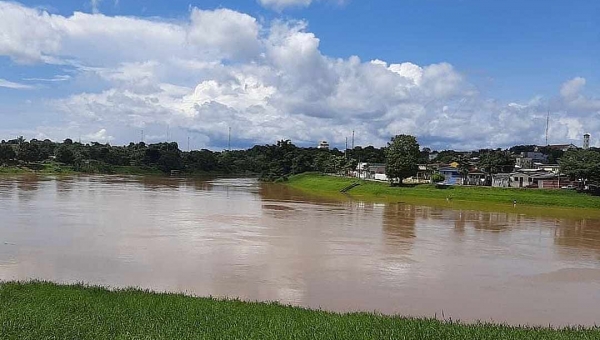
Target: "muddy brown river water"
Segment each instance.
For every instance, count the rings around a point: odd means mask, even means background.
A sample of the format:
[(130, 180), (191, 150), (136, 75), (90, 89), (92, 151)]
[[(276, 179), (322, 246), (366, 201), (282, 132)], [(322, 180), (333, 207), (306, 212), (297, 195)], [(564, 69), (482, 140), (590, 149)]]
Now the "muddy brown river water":
[(377, 204), (351, 201), (338, 202), (307, 195), (280, 185), (260, 184), (255, 179), (219, 179), (203, 180), (106, 176), (83, 176), (63, 178), (0, 177), (0, 280), (40, 279), (61, 282), (83, 282), (114, 287), (136, 286), (161, 291), (174, 291), (203, 296), (238, 297), (248, 300), (272, 301), (336, 311), (372, 311), (410, 316), (433, 316), (472, 321), (478, 320), (537, 325), (600, 324), (600, 220), (559, 218), (508, 213), (461, 210), (404, 204)]

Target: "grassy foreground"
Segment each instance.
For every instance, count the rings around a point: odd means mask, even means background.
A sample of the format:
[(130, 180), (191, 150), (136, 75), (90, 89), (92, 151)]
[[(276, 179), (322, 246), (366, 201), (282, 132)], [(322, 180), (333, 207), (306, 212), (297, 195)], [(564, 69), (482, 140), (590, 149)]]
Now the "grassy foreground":
[(567, 328), (558, 329), (514, 327), (486, 324), (471, 325), (427, 319), (415, 319), (385, 316), (366, 313), (338, 314), (286, 306), (274, 303), (251, 303), (234, 300), (218, 300), (210, 298), (196, 298), (177, 294), (155, 293), (133, 289), (111, 291), (103, 288), (78, 285), (65, 286), (42, 282), (16, 283), (0, 283), (0, 339), (7, 339), (437, 339), (600, 339), (600, 329)]
[[(551, 208), (575, 211), (573, 208), (581, 208), (578, 213), (586, 215), (596, 215), (600, 208), (600, 197), (596, 197), (578, 193), (571, 190), (552, 190), (530, 189), (452, 186), (442, 190), (432, 185), (419, 185), (412, 187), (390, 187), (387, 183), (367, 181), (360, 181), (361, 185), (350, 190), (348, 194), (353, 197), (373, 201), (399, 201), (419, 203), (447, 203), (449, 198), (452, 205), (479, 209), (492, 208), (513, 208), (512, 204), (513, 200), (517, 200), (517, 209), (526, 206), (528, 210), (537, 207), (553, 207)], [(287, 185), (317, 194), (326, 195), (338, 195), (341, 189), (357, 181), (356, 179), (330, 176), (312, 173), (291, 176)]]

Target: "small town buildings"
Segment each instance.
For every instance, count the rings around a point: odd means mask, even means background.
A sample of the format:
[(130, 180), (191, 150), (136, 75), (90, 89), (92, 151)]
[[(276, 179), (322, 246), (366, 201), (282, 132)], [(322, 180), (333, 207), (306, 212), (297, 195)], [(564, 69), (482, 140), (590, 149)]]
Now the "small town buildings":
[(457, 168), (447, 166), (449, 167), (443, 167), (439, 169), (439, 173), (443, 176), (445, 177), (445, 180), (441, 183), (443, 184), (450, 185), (454, 185), (461, 184), (461, 176)]
[(374, 179), (378, 180), (387, 181), (387, 177), (385, 174), (385, 164), (381, 163), (368, 163), (362, 162), (357, 164), (355, 171), (353, 172), (353, 176), (358, 178), (365, 179)]
[(510, 187), (521, 188), (534, 186), (534, 180), (535, 175), (544, 174), (546, 173), (537, 169), (523, 169), (519, 171), (510, 174)]
[(468, 173), (465, 179), (463, 179), (463, 185), (479, 186), (483, 186), (486, 185), (486, 177), (484, 173), (482, 172), (477, 171), (473, 171)]
[(547, 163), (548, 156), (540, 152), (523, 152), (518, 156), (516, 157), (515, 162), (515, 168), (520, 169), (534, 169), (536, 164), (542, 164)]
[(557, 174), (559, 173), (560, 167), (558, 164), (540, 164), (536, 166), (537, 169)]
[(510, 173), (500, 173), (496, 174), (492, 174), (492, 187), (508, 188), (509, 187), (511, 182)]
[(546, 147), (551, 149), (554, 150), (560, 150), (565, 152), (573, 149), (577, 149), (577, 146), (573, 144), (555, 144), (557, 145), (539, 146), (537, 147), (539, 148), (537, 149)]
[(321, 141), (317, 147), (319, 149), (321, 149), (328, 150), (330, 147), (329, 143), (326, 141)]

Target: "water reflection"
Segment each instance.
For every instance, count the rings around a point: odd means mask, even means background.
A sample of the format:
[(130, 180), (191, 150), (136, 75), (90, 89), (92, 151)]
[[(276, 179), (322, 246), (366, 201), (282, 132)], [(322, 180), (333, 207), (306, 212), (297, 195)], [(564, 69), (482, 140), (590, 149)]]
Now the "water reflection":
[(458, 210), (401, 203), (381, 204), (322, 198), (279, 185), (260, 184), (255, 179), (97, 176), (46, 178), (0, 178), (0, 279), (23, 279), (34, 278), (72, 282), (83, 281), (114, 286), (137, 286), (160, 290), (183, 291), (200, 295), (239, 297), (252, 300), (276, 300), (310, 307), (337, 310), (376, 310), (387, 313), (432, 316), (444, 310), (446, 316), (468, 320), (476, 319), (539, 324), (592, 324), (600, 318), (598, 290), (600, 283), (600, 221), (591, 219), (560, 219), (501, 212)]
[(37, 190), (41, 182), (37, 177), (31, 176), (23, 176), (25, 177), (20, 177), (16, 180), (17, 192), (18, 196), (21, 201), (28, 201), (34, 198)]
[[(416, 237), (415, 229), (416, 223), (417, 207), (411, 205), (400, 203), (393, 203), (384, 205), (383, 210), (383, 230), (386, 237), (386, 242), (393, 243), (399, 241), (401, 242)], [(421, 217), (428, 218), (428, 214), (426, 209), (419, 209), (419, 212), (426, 216), (421, 215)]]
[(600, 221), (596, 220), (582, 219), (573, 221), (563, 220), (558, 220), (554, 235), (555, 237), (555, 244), (561, 247), (566, 255), (583, 255), (581, 254), (572, 254), (574, 248), (575, 249), (589, 251), (594, 254), (596, 258), (600, 260)]

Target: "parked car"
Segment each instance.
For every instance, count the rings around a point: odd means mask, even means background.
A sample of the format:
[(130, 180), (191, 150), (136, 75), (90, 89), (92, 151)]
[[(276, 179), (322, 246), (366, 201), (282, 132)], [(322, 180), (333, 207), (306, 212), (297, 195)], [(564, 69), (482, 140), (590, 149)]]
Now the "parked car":
[(567, 185), (565, 186), (561, 186), (561, 189), (573, 190), (577, 188), (576, 187), (572, 185)]

